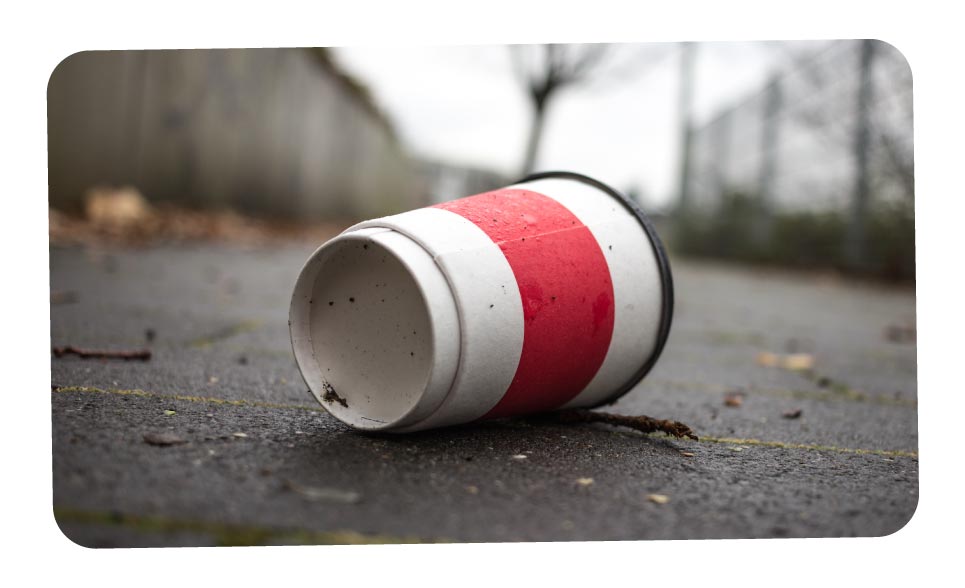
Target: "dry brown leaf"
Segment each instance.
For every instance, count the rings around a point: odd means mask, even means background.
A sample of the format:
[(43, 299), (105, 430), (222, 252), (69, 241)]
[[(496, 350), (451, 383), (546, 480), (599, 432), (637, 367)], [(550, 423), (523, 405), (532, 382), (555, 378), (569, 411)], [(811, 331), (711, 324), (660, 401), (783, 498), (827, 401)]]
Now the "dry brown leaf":
[(252, 245), (261, 245), (292, 240), (316, 243), (325, 241), (352, 222), (328, 222), (324, 223), (248, 217), (229, 210), (198, 211), (175, 207), (169, 203), (150, 204), (135, 188), (97, 187), (89, 190), (82, 215), (75, 215), (49, 208), (49, 243), (68, 245), (102, 246), (107, 245), (142, 245), (156, 241), (164, 242), (221, 240)]
[(759, 365), (766, 367), (777, 367), (780, 363), (780, 356), (776, 354), (768, 352), (760, 352), (757, 356), (756, 360)]
[(112, 232), (122, 233), (136, 229), (140, 227), (151, 220), (153, 216), (153, 209), (137, 189), (129, 186), (119, 188), (98, 186), (90, 189), (85, 195), (84, 204), (85, 215), (87, 219), (94, 227)]
[(725, 394), (724, 401), (724, 405), (729, 407), (738, 408), (742, 406), (743, 401), (745, 394), (742, 392), (730, 392)]
[(790, 354), (784, 357), (781, 366), (785, 369), (793, 371), (803, 371), (812, 369), (814, 365), (814, 358), (811, 354), (801, 353), (794, 354)]
[(759, 352), (756, 358), (756, 362), (760, 365), (766, 367), (777, 367), (792, 371), (804, 371), (813, 369), (815, 361), (813, 355), (806, 353), (793, 353), (784, 355), (768, 352)]
[(669, 502), (669, 497), (665, 495), (661, 494), (648, 494), (646, 499), (652, 502), (658, 504), (665, 504)]

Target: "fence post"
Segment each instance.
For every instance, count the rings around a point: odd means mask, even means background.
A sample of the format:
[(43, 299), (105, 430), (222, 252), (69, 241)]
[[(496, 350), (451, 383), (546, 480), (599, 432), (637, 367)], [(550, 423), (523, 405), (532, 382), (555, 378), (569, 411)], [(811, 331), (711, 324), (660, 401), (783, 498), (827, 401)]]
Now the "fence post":
[(695, 43), (685, 41), (681, 46), (679, 81), (678, 111), (680, 119), (681, 131), (680, 172), (679, 179), (678, 214), (685, 216), (689, 213), (690, 204), (690, 182), (692, 150), (692, 143), (694, 132), (692, 116), (692, 109)]
[(859, 79), (856, 107), (856, 122), (853, 146), (855, 166), (855, 182), (849, 223), (846, 236), (845, 251), (847, 264), (853, 269), (860, 269), (866, 263), (866, 226), (868, 210), (869, 188), (869, 180), (870, 114), (874, 93), (872, 74), (874, 51), (874, 40), (861, 40), (860, 48)]
[(761, 157), (757, 204), (753, 221), (752, 238), (755, 245), (759, 247), (765, 245), (769, 239), (772, 225), (772, 214), (774, 198), (774, 180), (777, 174), (778, 156), (778, 147), (780, 139), (780, 116), (783, 100), (779, 76), (775, 74), (771, 78), (766, 91), (764, 106), (762, 112)]
[(713, 196), (720, 202), (724, 195), (730, 189), (731, 181), (729, 174), (731, 163), (730, 156), (733, 124), (732, 119), (732, 110), (718, 117), (714, 124), (714, 158)]

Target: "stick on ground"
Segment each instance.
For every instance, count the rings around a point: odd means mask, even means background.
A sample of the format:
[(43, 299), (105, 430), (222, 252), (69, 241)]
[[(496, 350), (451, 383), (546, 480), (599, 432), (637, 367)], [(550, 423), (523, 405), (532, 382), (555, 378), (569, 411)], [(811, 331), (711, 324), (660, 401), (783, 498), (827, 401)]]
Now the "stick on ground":
[(121, 351), (89, 350), (69, 346), (55, 347), (51, 350), (55, 357), (60, 358), (67, 355), (75, 355), (82, 359), (111, 359), (148, 361), (151, 357), (151, 351), (146, 349)]
[(688, 425), (675, 421), (670, 420), (656, 419), (645, 415), (631, 416), (602, 412), (598, 412), (584, 409), (568, 409), (546, 415), (560, 423), (592, 423), (597, 422), (615, 426), (627, 427), (645, 433), (662, 432), (668, 435), (680, 438), (686, 437), (695, 440), (700, 439)]

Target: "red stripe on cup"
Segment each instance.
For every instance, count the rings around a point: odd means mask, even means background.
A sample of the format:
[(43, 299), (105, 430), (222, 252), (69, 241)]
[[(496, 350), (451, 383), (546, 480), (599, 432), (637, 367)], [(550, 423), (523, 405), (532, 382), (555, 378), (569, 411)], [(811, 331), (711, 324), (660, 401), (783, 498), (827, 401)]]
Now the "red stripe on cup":
[(436, 205), (471, 221), (486, 233), (501, 249), (514, 273), (523, 305), (524, 333), (522, 351), (515, 375), (503, 398), (482, 418), (495, 418), (556, 409), (578, 395), (596, 374), (608, 351), (614, 324), (614, 295), (608, 266), (599, 245), (589, 230), (573, 213), (553, 199), (532, 191), (517, 189), (503, 189)]

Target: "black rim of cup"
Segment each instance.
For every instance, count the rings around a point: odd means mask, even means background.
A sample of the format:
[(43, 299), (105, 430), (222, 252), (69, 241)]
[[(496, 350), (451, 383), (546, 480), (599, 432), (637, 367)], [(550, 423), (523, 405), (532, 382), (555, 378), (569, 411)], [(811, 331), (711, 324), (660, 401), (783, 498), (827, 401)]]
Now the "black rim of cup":
[(650, 357), (624, 386), (614, 394), (590, 408), (612, 404), (640, 383), (652, 369), (662, 352), (669, 334), (672, 322), (674, 303), (674, 292), (672, 274), (668, 257), (666, 251), (649, 218), (633, 201), (609, 186), (586, 175), (567, 171), (545, 171), (531, 174), (520, 180), (516, 184), (524, 183), (542, 179), (567, 179), (581, 182), (597, 188), (619, 201), (621, 205), (635, 216), (647, 235), (654, 251), (661, 280), (662, 304), (656, 344)]

